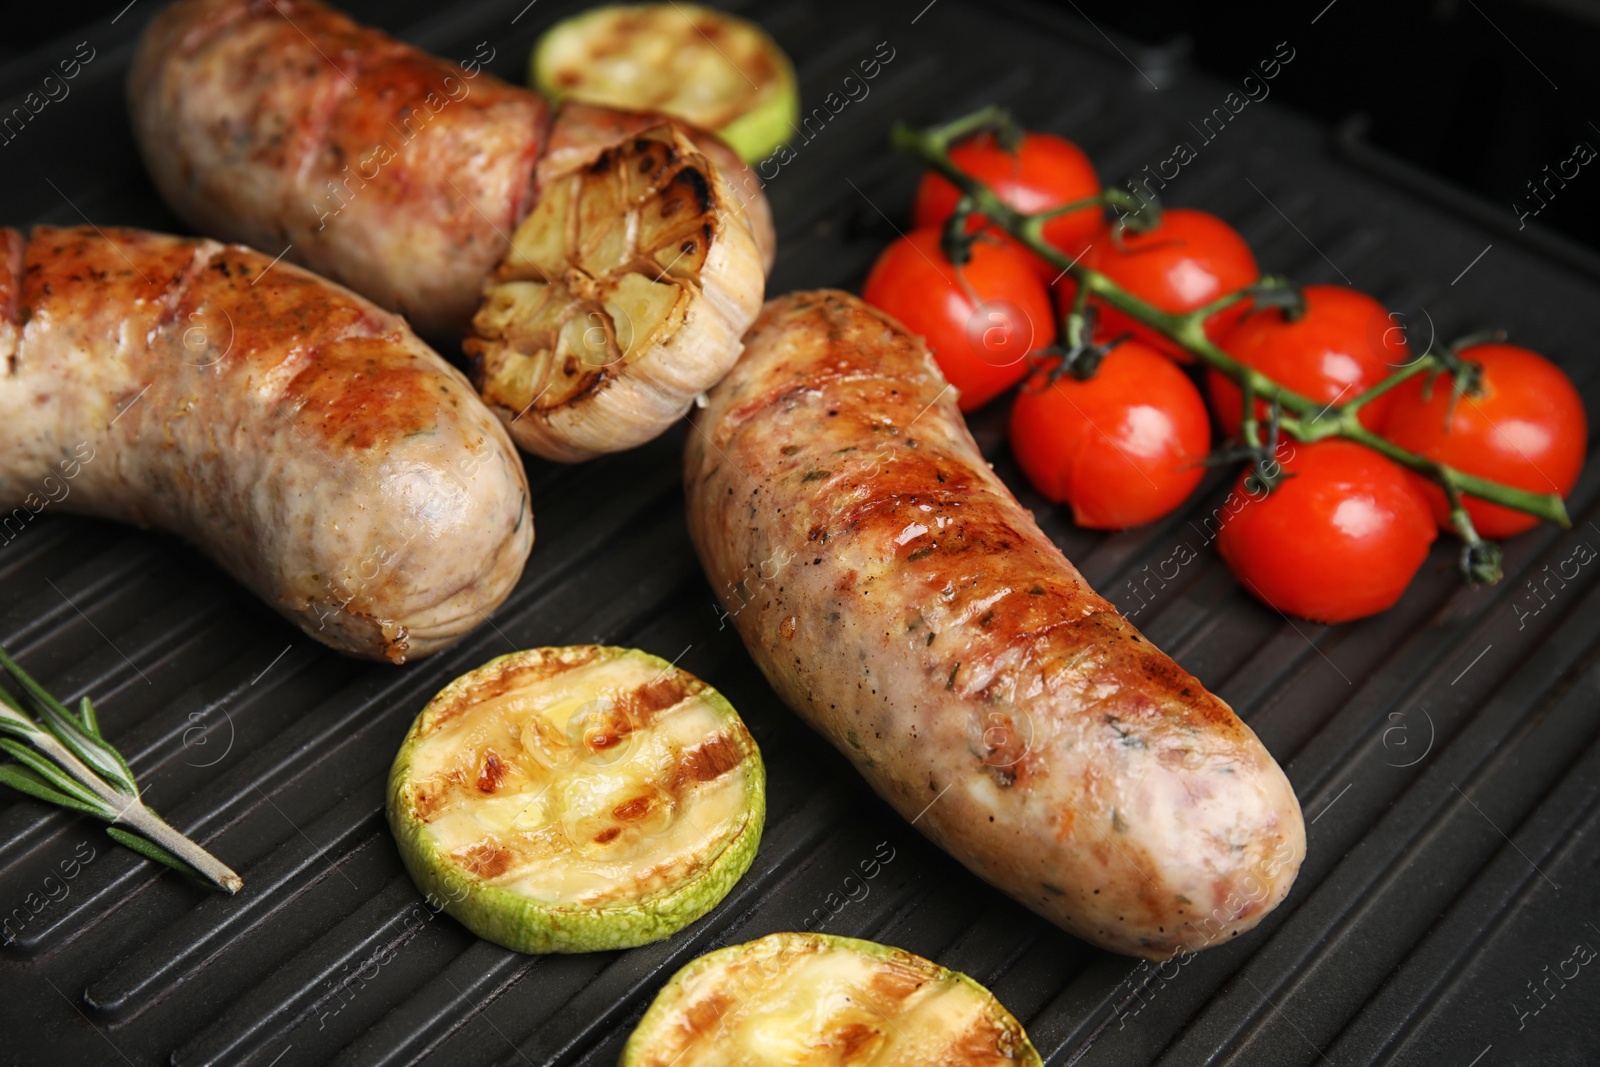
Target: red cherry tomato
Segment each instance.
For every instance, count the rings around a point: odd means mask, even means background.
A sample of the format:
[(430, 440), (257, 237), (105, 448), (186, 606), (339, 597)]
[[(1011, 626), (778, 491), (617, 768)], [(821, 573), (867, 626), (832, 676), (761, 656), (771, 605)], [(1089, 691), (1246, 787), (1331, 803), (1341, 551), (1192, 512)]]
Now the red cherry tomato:
[(1012, 450), (1031, 483), (1051, 502), (1069, 504), (1078, 525), (1095, 528), (1122, 528), (1149, 522), (1173, 510), (1187, 498), (1204, 475), (1199, 464), (1209, 450), (1210, 430), (1204, 402), (1190, 378), (1168, 358), (1136, 340), (1113, 347), (1092, 377), (1082, 382), (1068, 374), (1049, 382), (1049, 368), (1041, 368), (1018, 395), (1011, 414), (1010, 435)]
[[(1452, 383), (1440, 377), (1429, 386), (1420, 376), (1398, 386), (1383, 432), (1394, 443), (1471, 474), (1532, 492), (1569, 494), (1578, 479), (1587, 449), (1587, 420), (1581, 399), (1568, 377), (1547, 359), (1527, 349), (1505, 344), (1485, 344), (1462, 350), (1459, 356), (1482, 366), (1480, 396), (1461, 395), (1451, 407)], [(1468, 496), (1463, 503), (1476, 529), (1483, 537), (1504, 538), (1532, 528), (1539, 520), (1533, 516)], [(1418, 477), (1440, 525), (1449, 529), (1448, 507), (1442, 489)]]
[[(1000, 147), (992, 134), (986, 133), (960, 143), (949, 151), (952, 161), (964, 171), (986, 182), (1003, 203), (1021, 212), (1033, 213), (1095, 196), (1102, 190), (1091, 161), (1075, 143), (1048, 133), (1026, 133), (1015, 155)], [(1051, 219), (1043, 229), (1044, 238), (1071, 258), (1078, 255), (1104, 230), (1103, 209), (1093, 206)], [(941, 226), (954, 211), (960, 195), (956, 187), (942, 177), (930, 172), (924, 176), (915, 197), (913, 216), (915, 227)], [(999, 236), (1023, 251), (1046, 284), (1058, 277), (1061, 269), (1015, 243), (1008, 235)], [(982, 224), (982, 215), (971, 216), (973, 230)]]
[(945, 376), (959, 392), (959, 406), (964, 413), (976, 410), (1022, 379), (1028, 371), (1026, 355), (1055, 341), (1056, 329), (1047, 290), (1018, 250), (981, 238), (973, 244), (971, 260), (958, 269), (942, 253), (939, 229), (917, 230), (889, 245), (876, 262), (863, 288), (863, 299), (900, 320), (911, 332), (924, 337)]
[[(1108, 235), (1097, 240), (1081, 261), (1133, 294), (1169, 313), (1189, 312), (1258, 281), (1260, 273), (1253, 255), (1242, 237), (1225, 222), (1203, 211), (1176, 208), (1163, 211), (1159, 225), (1145, 233), (1124, 232), (1119, 239)], [(1193, 359), (1174, 343), (1107, 306), (1101, 309), (1100, 332), (1112, 337), (1127, 332), (1187, 364)], [(1209, 335), (1215, 338), (1231, 330), (1247, 309), (1247, 302), (1241, 302), (1213, 316), (1206, 322)], [(1068, 275), (1057, 283), (1057, 294), (1063, 308), (1069, 305), (1076, 285)]]
[[(1352, 399), (1381, 381), (1410, 358), (1403, 329), (1395, 324), (1384, 307), (1370, 296), (1339, 285), (1317, 285), (1304, 288), (1305, 314), (1295, 321), (1288, 321), (1281, 310), (1272, 309), (1249, 312), (1231, 331), (1217, 339), (1222, 348), (1241, 362), (1266, 374), (1277, 382), (1313, 400), (1329, 404)], [(1215, 370), (1207, 370), (1207, 391), (1223, 434), (1237, 433), (1242, 413), (1242, 397), (1237, 385)], [(1369, 429), (1379, 431), (1393, 397), (1393, 393), (1380, 396), (1362, 407), (1358, 418)], [(1266, 419), (1269, 406), (1257, 401), (1257, 418)]]
[(1350, 441), (1331, 439), (1284, 447), (1281, 464), (1289, 476), (1268, 495), (1242, 477), (1227, 502), (1218, 540), (1219, 552), (1248, 591), (1283, 613), (1334, 624), (1381, 612), (1397, 602), (1426, 557), (1437, 532), (1426, 502), (1406, 470), (1370, 449)]

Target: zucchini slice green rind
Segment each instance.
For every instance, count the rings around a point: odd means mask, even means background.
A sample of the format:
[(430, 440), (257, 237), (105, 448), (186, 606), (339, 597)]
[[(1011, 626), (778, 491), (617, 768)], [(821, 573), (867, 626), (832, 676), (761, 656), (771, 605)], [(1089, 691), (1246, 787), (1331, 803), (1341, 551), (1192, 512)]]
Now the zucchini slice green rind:
[(1018, 1021), (982, 986), (970, 978), (903, 950), (862, 940), (820, 934), (776, 933), (755, 941), (718, 950), (689, 963), (670, 980), (647, 1011), (624, 1048), (619, 1067), (813, 1067), (1041, 1067), (1041, 1060)]
[(747, 163), (763, 159), (787, 140), (798, 118), (798, 89), (792, 63), (767, 33), (749, 21), (698, 4), (670, 2), (602, 6), (557, 23), (535, 45), (529, 68), (532, 87), (558, 101), (569, 99), (635, 110), (659, 111), (719, 134)]
[(734, 709), (716, 690), (659, 658), (637, 650), (597, 646), (532, 649), (500, 657), (453, 681), (421, 711), (390, 770), (387, 812), (403, 860), (417, 887), (476, 934), (505, 947), (531, 953), (595, 951), (637, 946), (669, 936), (711, 910), (748, 869), (759, 843), (765, 812), (765, 771), (758, 749)]

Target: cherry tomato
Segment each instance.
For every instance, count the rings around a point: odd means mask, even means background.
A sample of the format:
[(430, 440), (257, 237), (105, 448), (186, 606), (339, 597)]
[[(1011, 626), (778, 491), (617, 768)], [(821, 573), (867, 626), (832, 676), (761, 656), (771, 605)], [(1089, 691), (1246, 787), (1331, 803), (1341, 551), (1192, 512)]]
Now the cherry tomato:
[(1031, 483), (1051, 502), (1069, 504), (1078, 525), (1095, 528), (1122, 528), (1149, 522), (1173, 510), (1189, 496), (1204, 474), (1200, 465), (1209, 448), (1210, 429), (1204, 402), (1190, 378), (1168, 358), (1138, 341), (1125, 341), (1108, 352), (1093, 377), (1081, 381), (1068, 374), (1049, 382), (1049, 367), (1040, 368), (1016, 398), (1009, 427), (1012, 450)]
[(1285, 447), (1280, 462), (1290, 476), (1268, 494), (1242, 476), (1226, 503), (1218, 540), (1219, 552), (1248, 591), (1282, 612), (1322, 622), (1343, 622), (1384, 611), (1398, 600), (1421, 565), (1437, 532), (1427, 503), (1406, 470), (1363, 445), (1337, 438)]
[(861, 294), (866, 301), (895, 317), (909, 330), (924, 337), (945, 376), (959, 392), (960, 410), (970, 413), (993, 399), (1027, 375), (1026, 355), (1055, 341), (1056, 329), (1048, 292), (1018, 249), (980, 238), (973, 244), (971, 260), (958, 269), (942, 253), (939, 229), (915, 230), (887, 247), (871, 270)]
[[(1384, 379), (1410, 358), (1403, 329), (1395, 324), (1384, 307), (1369, 296), (1343, 286), (1317, 285), (1304, 288), (1305, 313), (1292, 322), (1278, 309), (1248, 312), (1231, 331), (1217, 339), (1222, 348), (1241, 362), (1266, 374), (1277, 382), (1313, 400), (1329, 404), (1352, 399)], [(1241, 390), (1218, 371), (1207, 370), (1207, 391), (1223, 434), (1237, 433), (1242, 412)], [(1358, 418), (1369, 429), (1379, 431), (1394, 395), (1383, 394), (1361, 408)], [(1257, 401), (1257, 418), (1266, 419), (1269, 406)]]
[[(1576, 483), (1587, 451), (1587, 422), (1583, 404), (1573, 384), (1559, 368), (1535, 352), (1512, 345), (1486, 344), (1462, 350), (1459, 356), (1482, 366), (1480, 395), (1461, 395), (1452, 406), (1452, 381), (1438, 377), (1429, 386), (1422, 375), (1398, 386), (1382, 432), (1396, 444), (1471, 474), (1532, 492), (1568, 494)], [(1468, 496), (1463, 503), (1476, 529), (1483, 537), (1504, 538), (1532, 528), (1539, 520), (1533, 516)], [(1441, 526), (1450, 529), (1446, 499), (1441, 489), (1417, 476)]]
[[(993, 135), (985, 132), (950, 149), (951, 160), (964, 171), (986, 182), (1003, 203), (1021, 212), (1033, 213), (1095, 196), (1102, 190), (1092, 163), (1080, 148), (1066, 139), (1047, 133), (1026, 133), (1015, 155), (1000, 147)], [(1103, 209), (1095, 206), (1050, 219), (1043, 229), (1044, 238), (1071, 258), (1076, 256), (1104, 230)], [(942, 177), (931, 172), (925, 175), (917, 191), (912, 213), (916, 227), (941, 226), (954, 211), (960, 195), (956, 187)], [(1013, 241), (1008, 235), (999, 236), (1023, 251), (1046, 284), (1058, 277), (1061, 270)], [(973, 229), (983, 224), (981, 215), (973, 215), (970, 221)]]
[[(1258, 281), (1260, 273), (1253, 255), (1242, 237), (1225, 222), (1208, 213), (1176, 207), (1163, 212), (1159, 225), (1145, 233), (1124, 232), (1119, 238), (1108, 235), (1096, 240), (1081, 262), (1106, 275), (1124, 289), (1169, 313), (1189, 312)], [(1127, 332), (1187, 364), (1193, 359), (1177, 345), (1112, 308), (1103, 307), (1100, 318), (1100, 331), (1111, 337)], [(1214, 338), (1230, 331), (1248, 308), (1243, 301), (1209, 318), (1206, 331)], [(1069, 275), (1057, 282), (1057, 294), (1064, 310), (1069, 305), (1076, 286)]]

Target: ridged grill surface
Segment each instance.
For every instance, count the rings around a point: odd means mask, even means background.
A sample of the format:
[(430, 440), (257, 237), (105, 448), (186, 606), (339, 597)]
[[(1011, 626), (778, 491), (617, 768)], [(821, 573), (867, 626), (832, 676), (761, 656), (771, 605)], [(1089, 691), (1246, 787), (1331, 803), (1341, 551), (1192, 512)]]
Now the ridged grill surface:
[[(1227, 478), (1216, 472), (1184, 510), (1144, 529), (1109, 536), (1081, 531), (1027, 490), (1006, 449), (1003, 404), (974, 420), (983, 449), (1091, 582), (1242, 714), (1286, 768), (1308, 816), (1309, 856), (1291, 898), (1252, 935), (1162, 968), (1096, 952), (1007, 901), (922, 840), (775, 699), (720, 616), (686, 538), (678, 476), (683, 427), (639, 450), (570, 469), (529, 461), (539, 539), (521, 586), (491, 621), (450, 652), (401, 669), (350, 662), (308, 641), (174, 539), (47, 511), (0, 548), (0, 642), (65, 699), (91, 693), (154, 807), (238, 868), (248, 887), (233, 900), (205, 893), (114, 846), (95, 824), (5, 793), (0, 800), (0, 920), (12, 917), (0, 970), (0, 1023), (11, 1063), (611, 1065), (641, 1010), (676, 967), (716, 946), (803, 926), (894, 943), (976, 976), (1021, 1018), (1051, 1065), (1590, 1063), (1600, 1030), (1600, 974), (1573, 962), (1600, 942), (1599, 566), (1573, 564), (1581, 544), (1600, 546), (1599, 467), (1592, 462), (1572, 497), (1573, 530), (1541, 529), (1507, 543), (1505, 582), (1468, 590), (1452, 574), (1453, 543), (1443, 538), (1401, 605), (1377, 618), (1335, 629), (1287, 619), (1242, 594), (1210, 543)], [(1519, 241), (1511, 222), (1269, 102), (1249, 104), (1208, 142), (1196, 125), (1236, 87), (1173, 66), (1172, 57), (1113, 45), (1084, 23), (1021, 3), (790, 1), (750, 10), (795, 58), (809, 112), (884, 42), (895, 51), (865, 95), (810, 126), (768, 184), (781, 235), (770, 291), (859, 283), (879, 249), (905, 224), (917, 171), (885, 147), (891, 121), (931, 122), (992, 101), (1082, 143), (1107, 178), (1156, 166), (1182, 140), (1198, 151), (1164, 193), (1170, 203), (1205, 207), (1240, 227), (1267, 270), (1307, 282), (1350, 282), (1402, 312), (1414, 346), (1492, 325), (1562, 362), (1596, 412), (1600, 303), (1594, 257), (1550, 240)], [(714, 914), (666, 942), (627, 952), (533, 958), (491, 947), (427, 908), (403, 872), (381, 814), (383, 779), (404, 729), (446, 680), (511, 648), (590, 641), (640, 646), (710, 680), (740, 708), (767, 757), (771, 783), (767, 832), (752, 870)], [(8, 115), (81, 40), (96, 50), (65, 98), (46, 106), (0, 149), (5, 223), (115, 223), (182, 232), (146, 180), (128, 133), (121, 87), (134, 38), (157, 6), (147, 0), (0, 66), (0, 115)], [(575, 4), (490, 0), (454, 5), (350, 3), (353, 14), (446, 56), (467, 57), (487, 38), (496, 73), (516, 81), (535, 35)], [(1282, 34), (1296, 50), (1318, 48), (1314, 25), (1285, 13)], [(849, 900), (843, 880), (889, 849), (893, 858)]]

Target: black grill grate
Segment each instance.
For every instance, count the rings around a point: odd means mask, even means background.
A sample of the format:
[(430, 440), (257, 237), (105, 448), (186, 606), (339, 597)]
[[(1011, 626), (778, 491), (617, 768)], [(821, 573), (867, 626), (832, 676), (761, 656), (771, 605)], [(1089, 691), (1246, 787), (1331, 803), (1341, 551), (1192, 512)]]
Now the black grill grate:
[[(92, 824), (8, 795), (0, 799), (0, 915), (22, 915), (0, 966), (0, 1010), (10, 1062), (234, 1064), (612, 1064), (633, 1021), (671, 970), (712, 947), (802, 925), (892, 942), (975, 975), (1021, 1018), (1050, 1064), (1575, 1064), (1592, 1062), (1600, 1027), (1600, 976), (1568, 962), (1581, 942), (1599, 946), (1599, 566), (1584, 564), (1538, 599), (1527, 582), (1572, 570), (1579, 543), (1600, 546), (1595, 467), (1573, 493), (1574, 531), (1538, 530), (1506, 546), (1507, 580), (1494, 589), (1462, 589), (1443, 540), (1404, 602), (1385, 616), (1338, 629), (1285, 620), (1241, 594), (1208, 544), (1205, 522), (1226, 489), (1215, 473), (1187, 509), (1142, 531), (1091, 535), (1023, 493), (1067, 555), (1145, 631), (1241, 711), (1288, 770), (1308, 814), (1311, 853), (1291, 900), (1242, 941), (1162, 969), (1089, 950), (982, 885), (908, 829), (774, 699), (717, 613), (686, 538), (678, 485), (682, 429), (643, 449), (573, 469), (529, 463), (540, 539), (514, 598), (458, 649), (400, 670), (348, 662), (309, 642), (172, 539), (48, 512), (0, 550), (0, 641), (64, 697), (92, 693), (158, 811), (211, 843), (248, 881), (237, 899), (212, 897), (114, 847)], [(496, 949), (424, 907), (400, 867), (381, 815), (383, 777), (406, 724), (445, 680), (508, 648), (595, 640), (642, 646), (710, 679), (742, 710), (769, 760), (769, 828), (753, 870), (715, 914), (668, 942), (624, 953), (531, 959)], [(880, 9), (825, 0), (793, 0), (755, 11), (797, 60), (807, 105), (815, 105), (883, 40), (896, 51), (866, 97), (830, 120), (770, 181), (782, 248), (770, 290), (856, 283), (905, 217), (916, 173), (884, 147), (891, 120), (932, 121), (993, 100), (1081, 142), (1110, 177), (1162, 160), (1230, 87), (1189, 73), (1171, 55), (1112, 48), (1092, 28), (1038, 6), (911, 0)], [(1600, 301), (1581, 253), (1517, 241), (1494, 216), (1271, 104), (1251, 104), (1171, 182), (1169, 201), (1217, 211), (1242, 229), (1267, 269), (1306, 281), (1350, 281), (1405, 313), (1414, 342), (1494, 324), (1563, 362), (1596, 412)], [(126, 127), (121, 86), (133, 39), (155, 5), (142, 2), (0, 67), (3, 115), (83, 39), (97, 51), (72, 88), (0, 148), (8, 223), (95, 221), (179, 230), (144, 179)], [(491, 40), (496, 73), (515, 80), (535, 34), (574, 4), (487, 0), (444, 8), (411, 1), (351, 4), (354, 14), (449, 57)], [(1013, 486), (1023, 485), (1004, 448), (1004, 412), (990, 411), (973, 430)], [(891, 849), (864, 897), (837, 908), (843, 877)], [(1318, 48), (1315, 25), (1285, 13), (1281, 35), (1297, 50)], [(1172, 553), (1185, 543), (1199, 556), (1173, 573)]]

